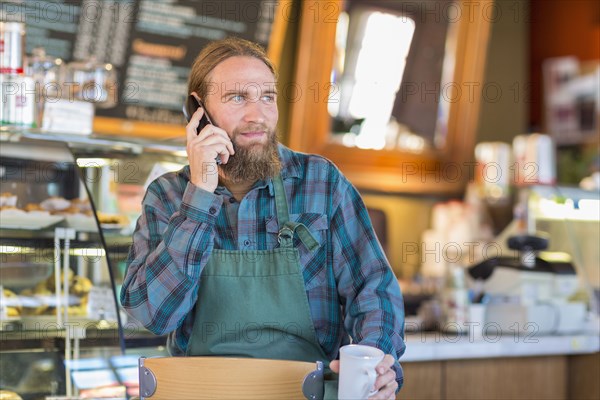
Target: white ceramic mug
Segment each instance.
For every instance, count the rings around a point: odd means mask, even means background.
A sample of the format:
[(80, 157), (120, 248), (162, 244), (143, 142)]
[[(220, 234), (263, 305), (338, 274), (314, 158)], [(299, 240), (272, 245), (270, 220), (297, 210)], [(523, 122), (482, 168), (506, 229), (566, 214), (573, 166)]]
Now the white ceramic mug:
[(362, 345), (347, 345), (340, 348), (340, 366), (338, 396), (339, 400), (359, 400), (366, 399), (377, 392), (372, 391), (377, 375), (375, 368), (383, 359), (384, 355), (383, 351), (374, 347)]

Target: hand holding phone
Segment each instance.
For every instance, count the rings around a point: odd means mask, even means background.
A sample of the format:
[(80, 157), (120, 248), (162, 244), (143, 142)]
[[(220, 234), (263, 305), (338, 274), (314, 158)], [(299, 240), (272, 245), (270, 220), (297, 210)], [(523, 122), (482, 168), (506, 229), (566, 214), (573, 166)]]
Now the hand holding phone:
[[(200, 133), (205, 126), (209, 125), (214, 125), (211, 120), (209, 116), (206, 108), (202, 102), (193, 95), (189, 95), (183, 107), (183, 113), (188, 123), (191, 121), (192, 116), (199, 108), (203, 108), (203, 115), (200, 120), (198, 126), (196, 130), (196, 134), (200, 134)], [(221, 159), (218, 155), (215, 160), (218, 166), (222, 163)]]

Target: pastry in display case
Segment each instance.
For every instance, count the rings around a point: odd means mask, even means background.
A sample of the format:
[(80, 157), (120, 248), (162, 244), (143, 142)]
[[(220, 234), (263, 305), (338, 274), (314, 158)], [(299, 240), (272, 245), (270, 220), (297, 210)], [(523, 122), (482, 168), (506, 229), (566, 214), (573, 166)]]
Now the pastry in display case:
[[(165, 355), (166, 337), (155, 336), (119, 310), (118, 299), (133, 231), (141, 210), (141, 202), (148, 184), (162, 173), (182, 168), (187, 162), (184, 145), (168, 145), (148, 141), (96, 136), (57, 135), (31, 130), (1, 130), (0, 135), (0, 252), (1, 263), (0, 352), (0, 389), (15, 393), (25, 399), (42, 399), (49, 396), (114, 397), (137, 394), (137, 360), (139, 356)], [(123, 365), (123, 356), (131, 362)]]
[(21, 136), (2, 136), (0, 151), (0, 343), (0, 389), (7, 393), (14, 393), (22, 399), (42, 399), (51, 395), (78, 395), (69, 366), (69, 361), (79, 359), (86, 354), (101, 354), (105, 357), (122, 353), (118, 313), (106, 253), (85, 184), (80, 178), (79, 170), (71, 152), (63, 142), (28, 141)]

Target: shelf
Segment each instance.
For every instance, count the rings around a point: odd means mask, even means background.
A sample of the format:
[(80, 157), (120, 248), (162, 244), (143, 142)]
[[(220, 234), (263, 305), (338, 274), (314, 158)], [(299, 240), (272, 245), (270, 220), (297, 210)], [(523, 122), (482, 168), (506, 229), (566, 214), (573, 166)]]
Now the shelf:
[[(23, 329), (22, 325), (15, 321), (9, 323), (0, 321), (0, 325), (5, 329), (0, 329), (0, 339), (3, 351), (11, 351), (33, 349), (46, 349), (50, 347), (64, 347), (61, 343), (64, 339), (65, 335), (65, 329), (29, 330)], [(167, 336), (161, 336), (155, 335), (142, 327), (135, 327), (134, 325), (128, 324), (125, 328), (123, 333), (127, 349), (128, 348), (155, 347), (166, 346)], [(86, 339), (81, 340), (82, 347), (93, 347), (98, 345), (107, 346), (113, 345), (118, 338), (119, 332), (115, 326), (107, 328), (101, 329), (90, 326), (86, 331)], [(89, 325), (99, 322), (97, 321), (89, 321)]]
[[(18, 324), (13, 324), (11, 329), (6, 329), (6, 323), (3, 330), (0, 330), (0, 339), (2, 342), (2, 351), (12, 351), (55, 348), (56, 349), (64, 349), (64, 340), (67, 332), (63, 329), (52, 329), (52, 327), (42, 330), (25, 330)], [(98, 329), (91, 326), (95, 321), (89, 321), (90, 327), (85, 331), (87, 337), (80, 339), (80, 347), (113, 347), (118, 343), (119, 337), (118, 329), (114, 328), (106, 329)]]
[(558, 147), (565, 147), (582, 146), (595, 145), (597, 146), (600, 142), (600, 132), (591, 130), (592, 131), (576, 131), (556, 133), (551, 135), (555, 142)]
[[(54, 232), (38, 232), (15, 230), (0, 229), (0, 245), (6, 245), (8, 244), (15, 245), (19, 244), (25, 247), (29, 247), (35, 250), (40, 249), (54, 248)], [(77, 232), (75, 239), (71, 240), (70, 245), (71, 249), (91, 249), (101, 247), (100, 236), (96, 233), (82, 232)], [(0, 254), (12, 253), (13, 251), (9, 248), (0, 248)]]
[(143, 154), (147, 152), (160, 153), (171, 155), (187, 160), (187, 156), (185, 152), (185, 137), (178, 138), (175, 140), (155, 141), (139, 138), (119, 137), (119, 136), (95, 134), (87, 135), (63, 134), (51, 133), (36, 129), (20, 129), (9, 127), (3, 127), (0, 130), (0, 141), (18, 142), (22, 140), (43, 141), (49, 141), (66, 143), (71, 148), (86, 153), (92, 153), (99, 150), (108, 150), (119, 153), (137, 155)]

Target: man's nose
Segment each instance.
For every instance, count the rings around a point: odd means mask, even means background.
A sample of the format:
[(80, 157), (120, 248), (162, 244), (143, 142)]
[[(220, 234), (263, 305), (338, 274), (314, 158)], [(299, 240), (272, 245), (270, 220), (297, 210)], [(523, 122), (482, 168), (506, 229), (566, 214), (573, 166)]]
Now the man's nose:
[(250, 122), (263, 123), (265, 122), (265, 112), (264, 108), (267, 107), (257, 98), (247, 102), (245, 112), (245, 117), (246, 121)]

